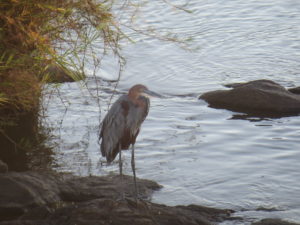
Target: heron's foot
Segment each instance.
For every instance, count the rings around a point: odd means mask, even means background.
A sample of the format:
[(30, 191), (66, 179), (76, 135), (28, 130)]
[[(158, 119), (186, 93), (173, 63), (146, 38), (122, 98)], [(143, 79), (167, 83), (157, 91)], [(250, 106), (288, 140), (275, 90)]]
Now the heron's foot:
[(146, 203), (148, 202), (146, 200), (139, 196), (136, 197), (131, 195), (127, 193), (128, 194), (124, 193), (121, 193), (123, 194), (120, 194), (118, 198), (115, 200), (118, 202), (126, 202), (131, 206), (135, 208), (139, 208), (140, 207)]
[(121, 192), (117, 199), (116, 200), (117, 202), (121, 201), (125, 201), (127, 198), (125, 192)]
[(135, 198), (136, 202), (141, 199), (142, 199), (139, 195), (138, 187), (136, 183), (135, 183), (134, 187), (135, 185), (134, 190), (133, 197)]
[(133, 201), (136, 202), (144, 201), (144, 199), (142, 197), (138, 196), (133, 196), (128, 193), (123, 192), (122, 191), (116, 199), (116, 201), (122, 201), (127, 200), (133, 202)]
[(128, 203), (134, 207), (138, 208), (140, 206), (145, 204), (146, 203), (148, 202), (143, 199), (144, 198), (138, 197), (131, 198), (133, 197), (129, 198), (124, 199), (128, 202)]
[(122, 183), (124, 181), (124, 177), (122, 172), (121, 173), (120, 171), (119, 176)]

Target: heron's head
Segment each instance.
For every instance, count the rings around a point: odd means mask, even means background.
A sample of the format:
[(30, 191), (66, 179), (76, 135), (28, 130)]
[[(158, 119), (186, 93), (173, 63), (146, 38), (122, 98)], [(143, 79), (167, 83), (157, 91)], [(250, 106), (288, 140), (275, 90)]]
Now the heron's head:
[(129, 92), (128, 93), (129, 96), (135, 99), (139, 97), (139, 96), (143, 96), (148, 98), (149, 97), (160, 97), (160, 95), (152, 91), (151, 91), (145, 86), (141, 84), (137, 84), (130, 88)]

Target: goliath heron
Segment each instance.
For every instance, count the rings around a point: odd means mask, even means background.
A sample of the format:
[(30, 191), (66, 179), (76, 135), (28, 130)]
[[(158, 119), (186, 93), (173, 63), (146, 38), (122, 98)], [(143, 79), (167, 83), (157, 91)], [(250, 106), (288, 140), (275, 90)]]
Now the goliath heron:
[(130, 144), (132, 146), (131, 165), (133, 173), (136, 199), (137, 199), (137, 189), (135, 168), (134, 149), (134, 145), (137, 137), (139, 133), (141, 124), (145, 119), (148, 113), (150, 104), (148, 97), (149, 96), (159, 97), (159, 95), (154, 92), (150, 91), (146, 86), (140, 84), (132, 86), (127, 94), (120, 97), (112, 106), (106, 115), (102, 122), (102, 127), (100, 132), (101, 146), (101, 152), (103, 157), (106, 157), (107, 162), (110, 163), (115, 159), (119, 152), (119, 169), (121, 177), (122, 175), (122, 168), (121, 151), (129, 149)]

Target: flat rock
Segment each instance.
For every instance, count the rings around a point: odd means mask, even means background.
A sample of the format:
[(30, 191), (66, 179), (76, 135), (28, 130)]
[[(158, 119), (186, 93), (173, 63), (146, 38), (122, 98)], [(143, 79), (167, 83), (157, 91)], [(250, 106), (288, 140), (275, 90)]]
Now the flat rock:
[(245, 113), (252, 115), (271, 117), (277, 117), (294, 115), (298, 115), (300, 112), (300, 101), (299, 88), (293, 88), (288, 90), (276, 83), (270, 80), (256, 80), (245, 83), (241, 83), (229, 84), (225, 86), (233, 89), (227, 90), (219, 90), (207, 92), (201, 95), (199, 98), (204, 100), (208, 103), (210, 107), (217, 108), (227, 109), (233, 111)]
[(107, 224), (122, 225), (126, 224), (155, 225), (159, 224), (170, 225), (207, 225), (230, 218), (231, 210), (217, 209), (194, 205), (173, 207), (152, 203), (149, 200), (153, 191), (162, 188), (155, 182), (142, 179), (137, 179), (140, 200), (136, 202), (133, 197), (134, 191), (133, 178), (129, 176), (110, 176), (97, 177), (93, 176), (85, 177), (78, 177), (68, 174), (60, 174), (52, 172), (32, 172), (9, 172), (0, 174), (0, 225), (37, 224), (46, 225), (54, 224), (67, 225), (82, 224), (86, 225), (93, 224)]

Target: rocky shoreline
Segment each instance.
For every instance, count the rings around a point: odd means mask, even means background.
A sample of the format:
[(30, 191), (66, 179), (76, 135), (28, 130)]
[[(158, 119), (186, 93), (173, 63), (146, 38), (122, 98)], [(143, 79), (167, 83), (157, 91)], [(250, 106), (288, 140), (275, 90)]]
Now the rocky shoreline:
[[(160, 185), (153, 181), (142, 179), (137, 179), (140, 198), (137, 203), (133, 197), (134, 193), (133, 178), (130, 176), (106, 176), (98, 177), (94, 176), (80, 177), (69, 174), (64, 174), (48, 171), (7, 172), (3, 171), (0, 175), (0, 225), (57, 225), (76, 225), (103, 224), (122, 225), (126, 224), (137, 225), (208, 225), (230, 220), (235, 220), (236, 224), (243, 224), (242, 218), (237, 218), (232, 216), (233, 210), (227, 209), (217, 209), (197, 205), (179, 206), (172, 207), (161, 204), (152, 203), (150, 200), (153, 192), (160, 189)], [(266, 219), (253, 224), (258, 225), (291, 225), (293, 224), (279, 220)]]
[(31, 171), (27, 172), (9, 172), (0, 174), (0, 224), (57, 224), (62, 225), (85, 224), (132, 224), (164, 224), (168, 225), (185, 224), (189, 225), (200, 224), (206, 225), (225, 220), (230, 218), (231, 210), (216, 209), (193, 205), (172, 207), (164, 205), (149, 202), (152, 192), (161, 188), (156, 182), (142, 179), (138, 179), (138, 187), (141, 199), (137, 203), (133, 197), (134, 192), (134, 188), (131, 176), (112, 176), (94, 177), (96, 176), (82, 177), (78, 177), (68, 174), (60, 174), (53, 172), (38, 172)]

